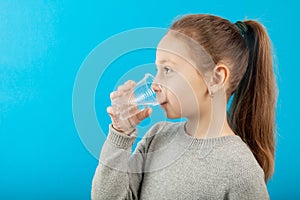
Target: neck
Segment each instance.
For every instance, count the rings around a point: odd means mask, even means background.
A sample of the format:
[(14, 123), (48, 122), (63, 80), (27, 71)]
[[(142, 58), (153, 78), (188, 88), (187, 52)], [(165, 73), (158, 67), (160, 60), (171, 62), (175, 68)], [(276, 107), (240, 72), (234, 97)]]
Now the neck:
[(211, 138), (216, 137), (220, 137), (230, 135), (235, 135), (235, 134), (232, 130), (227, 122), (227, 119), (223, 126), (218, 128), (220, 130), (218, 134), (217, 131), (215, 134), (211, 135), (209, 135), (209, 130), (210, 126), (209, 125), (209, 121), (203, 120), (202, 121), (193, 119), (188, 119), (188, 121), (186, 123), (185, 129), (186, 133), (192, 137), (194, 137), (200, 139)]
[(205, 138), (206, 136), (207, 131), (209, 127), (209, 122), (207, 118), (202, 120), (194, 118), (188, 118), (188, 119), (185, 126), (185, 130), (187, 134), (193, 137), (200, 138)]
[(185, 129), (186, 133), (193, 137), (200, 138), (212, 138), (230, 135), (234, 135), (234, 133), (230, 127), (227, 121), (226, 106), (227, 101), (223, 98), (225, 97), (224, 93), (220, 92), (211, 99), (210, 104), (205, 107), (208, 109), (202, 109), (201, 115), (200, 116), (195, 114), (194, 116), (188, 118)]

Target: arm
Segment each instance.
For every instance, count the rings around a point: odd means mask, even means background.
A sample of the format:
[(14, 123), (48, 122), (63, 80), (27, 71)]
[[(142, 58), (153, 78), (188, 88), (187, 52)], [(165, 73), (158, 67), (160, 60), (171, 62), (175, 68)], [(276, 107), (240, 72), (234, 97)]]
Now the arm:
[[(125, 120), (120, 120), (120, 109), (130, 109), (117, 106), (119, 102), (125, 98), (130, 97), (133, 89), (136, 84), (134, 81), (129, 80), (124, 84), (119, 86), (118, 89), (110, 94), (112, 105), (107, 108), (107, 111), (111, 118), (112, 122), (109, 127), (109, 134), (102, 148), (99, 161), (92, 183), (92, 193), (91, 195), (93, 200), (100, 199), (137, 199), (139, 195), (140, 185), (142, 178), (142, 173), (131, 173), (135, 171), (142, 172), (144, 154), (137, 153), (138, 152), (144, 153), (144, 139), (139, 142), (135, 152), (138, 155), (131, 159), (130, 158), (131, 150), (137, 134), (137, 130), (135, 128), (140, 122), (151, 114), (152, 110), (150, 107)], [(133, 109), (139, 109), (137, 106)]]
[(228, 199), (233, 200), (241, 200), (239, 199), (252, 200), (257, 199), (262, 200), (266, 200), (270, 199), (264, 179), (264, 174), (262, 170), (258, 172), (254, 173), (252, 168), (252, 170), (248, 170), (236, 177), (234, 181), (231, 185), (230, 191), (229, 191), (228, 195)]
[[(131, 152), (132, 145), (135, 140), (135, 135), (137, 135), (136, 129), (130, 136), (120, 133), (114, 129), (110, 124), (108, 137), (103, 146), (101, 151), (99, 164), (97, 168), (93, 179), (92, 186), (92, 200), (105, 199), (138, 199), (139, 195), (141, 182), (143, 177), (142, 171), (143, 167), (144, 155), (146, 146), (146, 142), (148, 139), (143, 138), (138, 144), (136, 149), (134, 153), (135, 156), (130, 156)], [(140, 172), (138, 173), (130, 173), (132, 172)], [(151, 128), (150, 130), (147, 134), (151, 132)]]

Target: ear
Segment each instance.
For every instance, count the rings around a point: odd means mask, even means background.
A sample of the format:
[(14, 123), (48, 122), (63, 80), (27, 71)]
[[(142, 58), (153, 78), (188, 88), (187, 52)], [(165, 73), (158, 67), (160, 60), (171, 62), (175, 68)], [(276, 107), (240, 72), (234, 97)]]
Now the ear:
[(210, 82), (210, 86), (209, 91), (211, 96), (213, 96), (220, 88), (224, 87), (229, 77), (230, 72), (227, 66), (223, 64), (217, 64), (213, 70), (212, 75)]

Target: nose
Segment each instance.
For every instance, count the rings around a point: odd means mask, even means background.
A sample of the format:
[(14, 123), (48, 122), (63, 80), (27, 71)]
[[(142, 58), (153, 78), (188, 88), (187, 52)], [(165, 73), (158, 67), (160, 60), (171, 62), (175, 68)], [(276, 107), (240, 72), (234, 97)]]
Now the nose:
[(151, 87), (155, 93), (161, 92), (162, 88), (160, 84), (155, 81), (154, 80), (151, 86)]

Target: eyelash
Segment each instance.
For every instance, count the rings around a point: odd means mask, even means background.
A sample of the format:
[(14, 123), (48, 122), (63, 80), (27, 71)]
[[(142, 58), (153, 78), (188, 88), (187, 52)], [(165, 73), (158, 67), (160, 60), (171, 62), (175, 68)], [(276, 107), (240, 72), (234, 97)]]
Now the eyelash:
[(158, 73), (158, 71), (162, 71), (163, 74), (167, 75), (174, 71), (171, 67), (167, 66), (163, 66), (160, 68), (156, 68), (155, 71), (156, 69), (156, 73)]
[[(168, 69), (168, 73), (165, 74), (167, 74), (173, 71), (172, 69), (166, 66), (165, 67), (164, 65), (163, 70), (167, 71)], [(156, 70), (157, 72), (157, 69)]]

